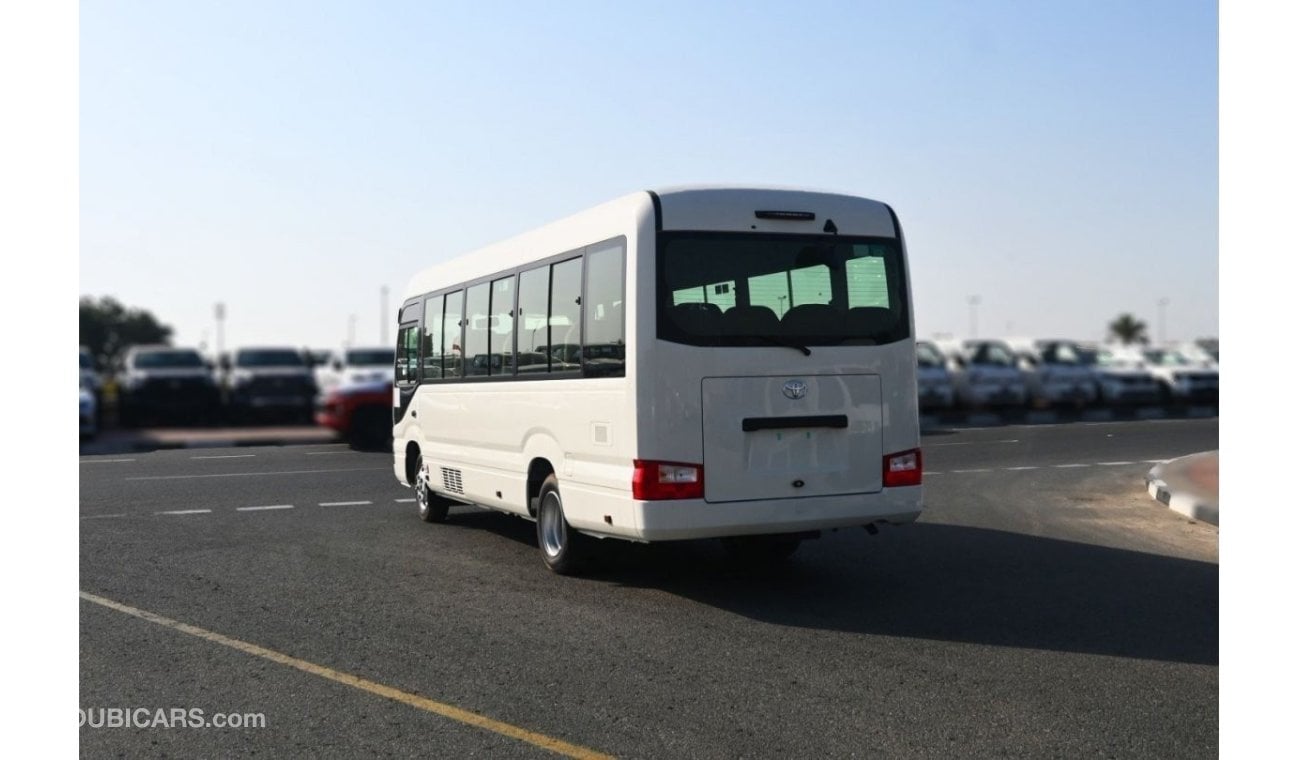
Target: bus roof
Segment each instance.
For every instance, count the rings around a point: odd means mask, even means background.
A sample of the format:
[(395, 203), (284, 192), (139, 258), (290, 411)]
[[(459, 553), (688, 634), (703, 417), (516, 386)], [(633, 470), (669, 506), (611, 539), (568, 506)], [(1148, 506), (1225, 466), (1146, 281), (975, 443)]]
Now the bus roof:
[[(695, 230), (824, 234), (834, 230), (837, 234), (888, 237), (899, 236), (892, 212), (884, 203), (852, 195), (777, 187), (679, 186), (631, 193), (535, 229), (426, 268), (412, 278), (404, 294), (403, 303), (419, 295), (515, 268), (537, 259), (570, 251), (655, 225), (657, 200), (659, 220), (664, 230)], [(811, 219), (757, 218), (758, 211), (801, 212), (812, 215)]]

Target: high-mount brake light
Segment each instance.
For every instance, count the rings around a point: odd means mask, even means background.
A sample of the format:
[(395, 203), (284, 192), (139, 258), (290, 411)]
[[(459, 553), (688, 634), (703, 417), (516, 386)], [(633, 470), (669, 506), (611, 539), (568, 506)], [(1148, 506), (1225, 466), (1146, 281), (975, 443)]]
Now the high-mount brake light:
[(784, 220), (811, 221), (816, 219), (814, 212), (796, 211), (768, 210), (755, 210), (755, 217), (761, 219)]

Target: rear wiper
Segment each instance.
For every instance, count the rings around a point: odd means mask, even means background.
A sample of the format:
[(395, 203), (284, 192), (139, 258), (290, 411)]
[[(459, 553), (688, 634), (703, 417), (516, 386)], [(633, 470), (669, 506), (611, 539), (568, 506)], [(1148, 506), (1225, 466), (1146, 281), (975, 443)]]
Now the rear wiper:
[(752, 335), (752, 337), (762, 340), (775, 345), (791, 348), (800, 351), (805, 356), (810, 356), (812, 352), (809, 348), (801, 344), (774, 336), (764, 335)]

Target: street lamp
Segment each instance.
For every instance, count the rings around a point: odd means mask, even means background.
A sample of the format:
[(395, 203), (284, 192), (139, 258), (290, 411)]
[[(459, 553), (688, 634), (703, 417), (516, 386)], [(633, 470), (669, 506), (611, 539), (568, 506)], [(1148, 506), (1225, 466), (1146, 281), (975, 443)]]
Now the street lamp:
[(214, 307), (214, 314), (216, 322), (216, 353), (219, 360), (224, 350), (224, 322), (226, 315), (226, 308), (224, 302), (217, 302)]

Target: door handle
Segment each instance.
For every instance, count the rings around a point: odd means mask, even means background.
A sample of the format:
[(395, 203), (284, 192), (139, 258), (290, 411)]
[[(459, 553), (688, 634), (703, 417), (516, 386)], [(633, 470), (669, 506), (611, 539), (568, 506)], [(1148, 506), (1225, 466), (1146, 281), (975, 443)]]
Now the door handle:
[(742, 431), (749, 432), (766, 429), (778, 429), (823, 427), (837, 429), (848, 428), (848, 420), (847, 415), (821, 415), (819, 416), (796, 416), (778, 417), (744, 418), (742, 422)]

